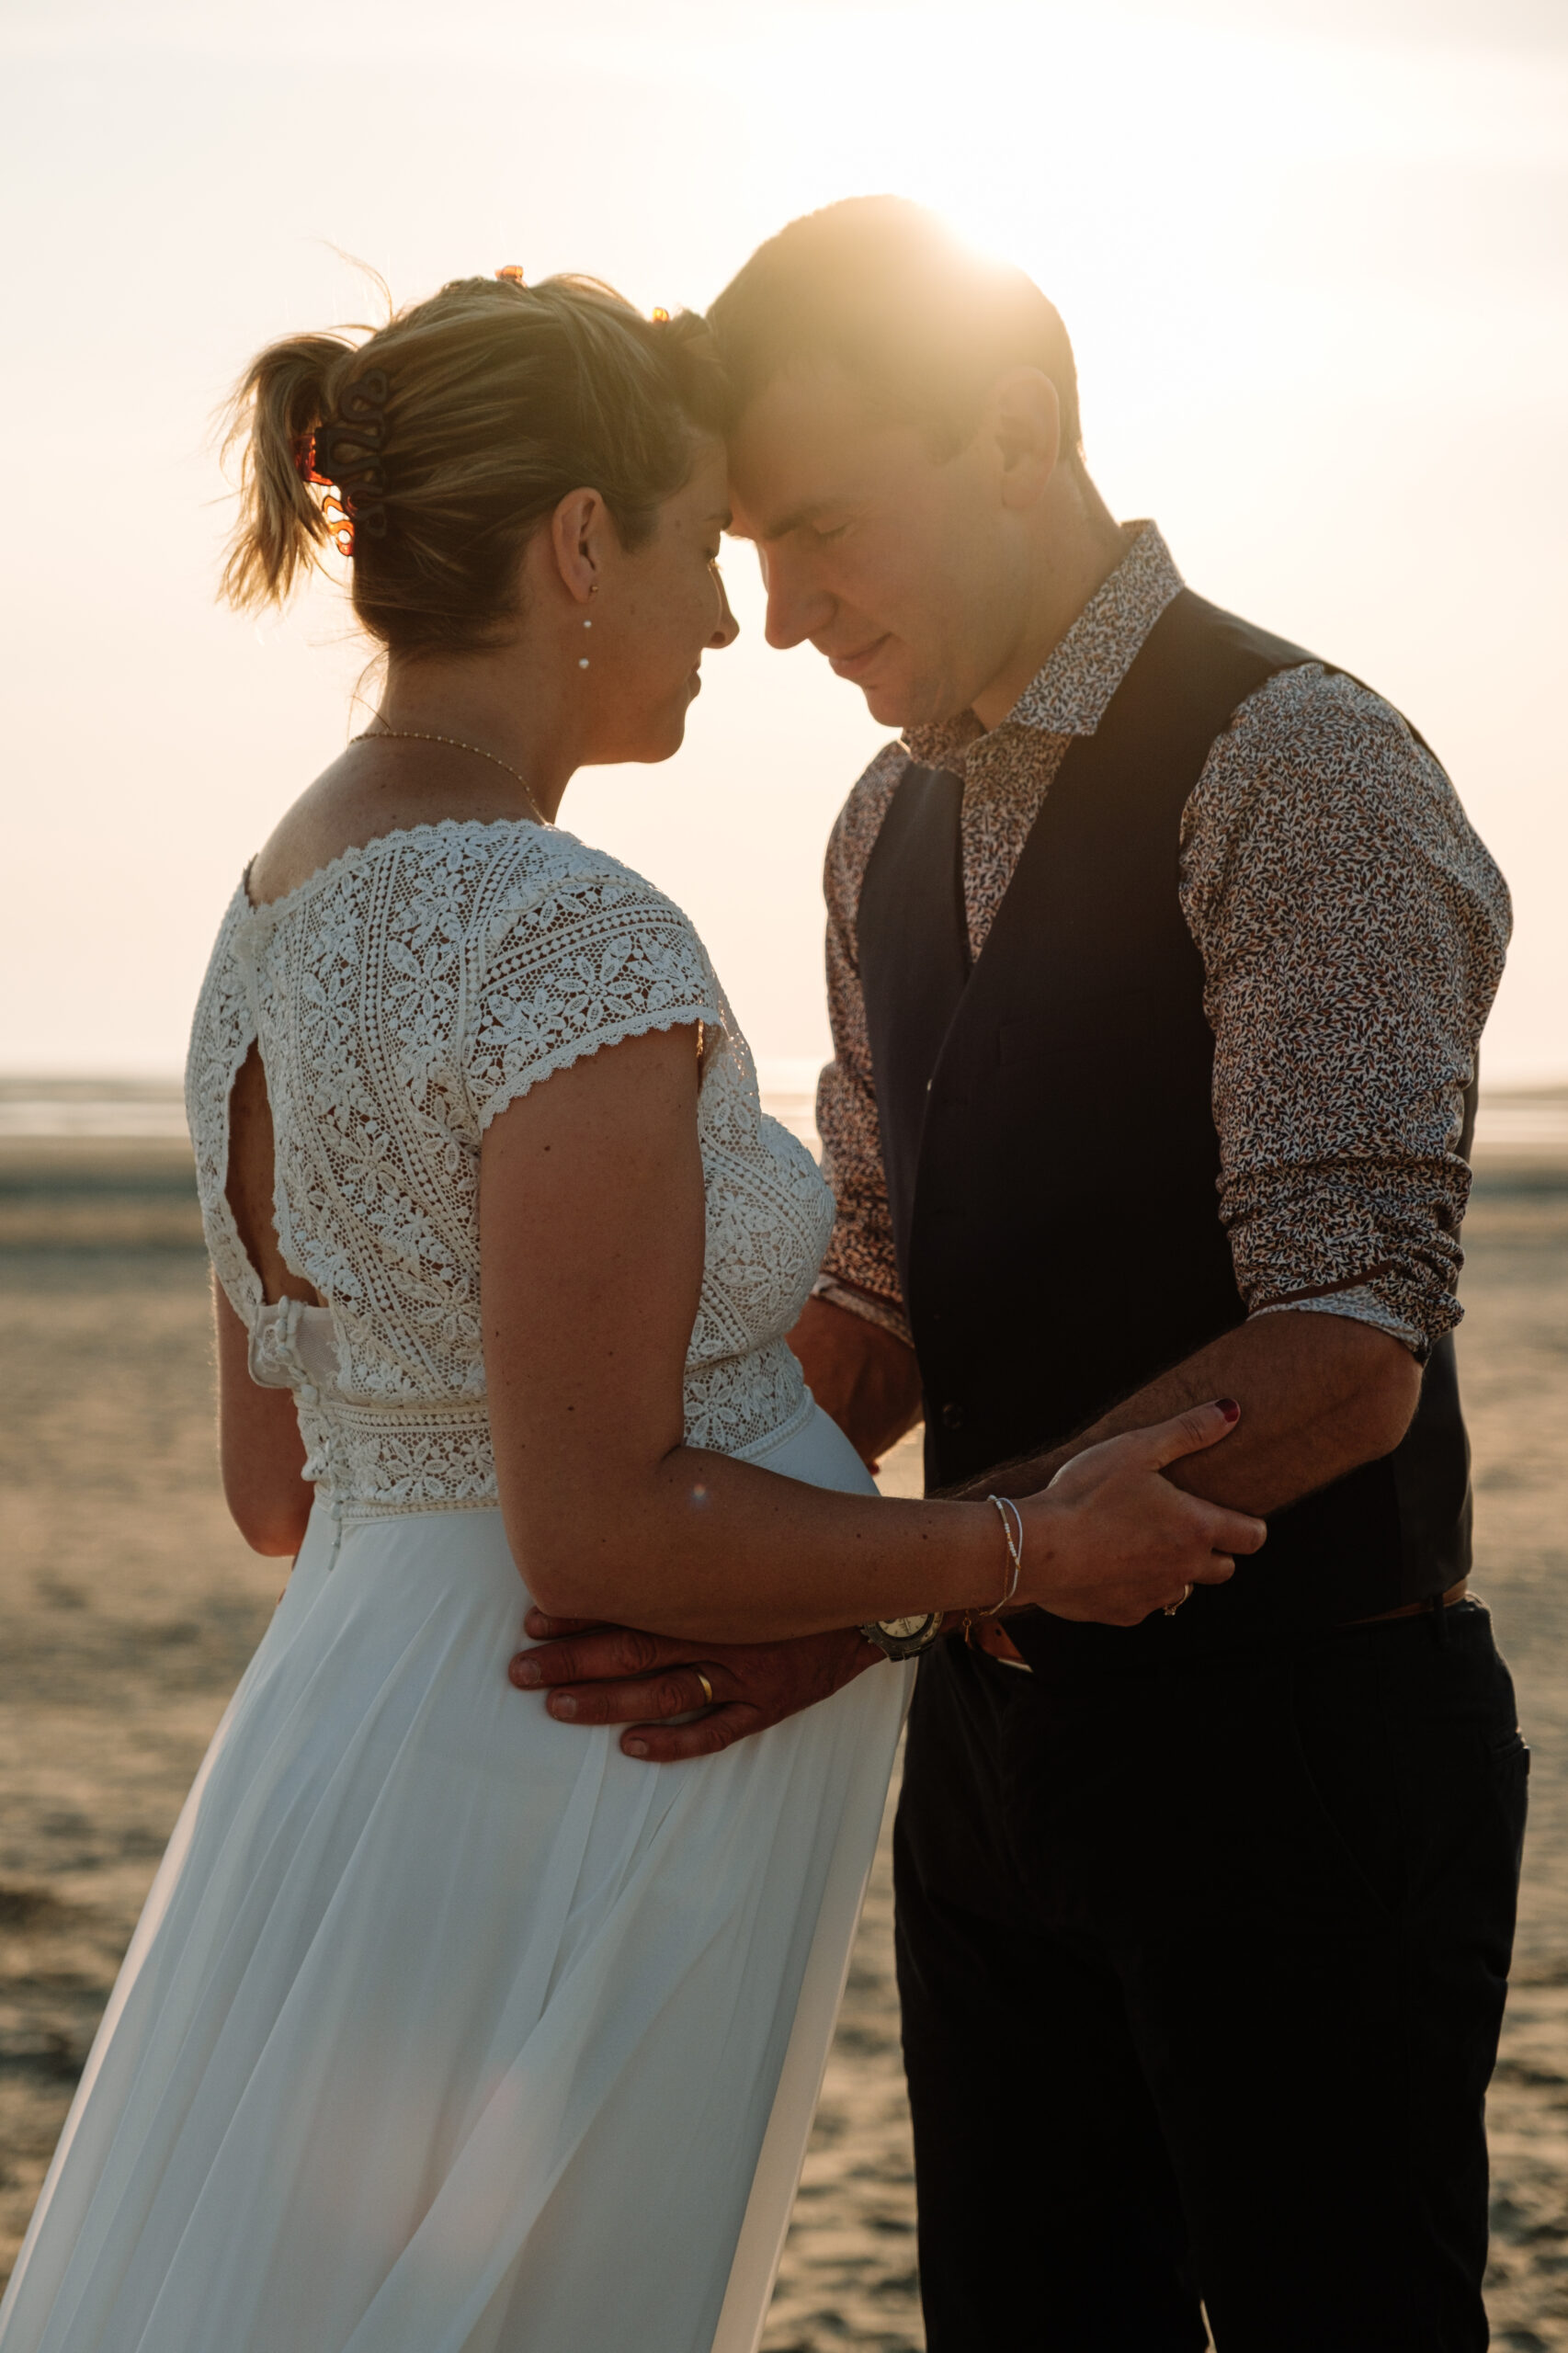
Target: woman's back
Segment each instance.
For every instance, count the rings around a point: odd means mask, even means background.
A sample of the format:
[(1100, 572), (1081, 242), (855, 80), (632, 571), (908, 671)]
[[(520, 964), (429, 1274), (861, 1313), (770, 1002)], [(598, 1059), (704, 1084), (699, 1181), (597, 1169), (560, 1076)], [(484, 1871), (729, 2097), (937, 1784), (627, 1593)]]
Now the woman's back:
[[(775, 1438), (808, 1404), (785, 1342), (825, 1245), (832, 1199), (806, 1153), (760, 1111), (751, 1061), (690, 923), (650, 885), (569, 834), (516, 820), (421, 824), (349, 850), (283, 896), (256, 907), (242, 887), (224, 917), (197, 1012), (187, 1078), (207, 1236), (225, 1293), (249, 1333), (253, 1377), (295, 1392), (309, 1453), (305, 1472), (347, 1516), (495, 1502), (480, 1321), (479, 1169), (483, 1131), (506, 1104), (583, 1056), (651, 1030), (701, 1024), (705, 1070), (698, 1105), (710, 1243), (685, 1391), (687, 1439), (733, 1453)], [(294, 1290), (312, 1291), (322, 1306), (267, 1297), (233, 1211), (230, 1103), (256, 1045), (272, 1119), (276, 1237)]]

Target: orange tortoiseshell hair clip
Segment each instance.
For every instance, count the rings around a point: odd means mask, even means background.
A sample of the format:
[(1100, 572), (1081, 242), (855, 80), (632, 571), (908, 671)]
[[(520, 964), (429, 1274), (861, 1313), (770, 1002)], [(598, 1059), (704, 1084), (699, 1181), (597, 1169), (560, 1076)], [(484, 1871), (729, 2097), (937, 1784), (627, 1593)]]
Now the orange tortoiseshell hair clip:
[(355, 531), (352, 518), (335, 491), (329, 490), (322, 502), (322, 512), (328, 528), (328, 532), (339, 554), (347, 558), (353, 556), (355, 548)]
[(353, 556), (355, 539), (353, 521), (332, 476), (319, 471), (316, 462), (316, 435), (312, 433), (302, 439), (295, 452), (295, 466), (302, 480), (312, 486), (323, 489), (326, 494), (321, 501), (321, 510), (333, 543), (340, 555), (348, 558)]
[(526, 286), (526, 279), (522, 267), (517, 265), (508, 265), (497, 268), (494, 273), (495, 278), (499, 281), (510, 282), (521, 288)]
[(295, 451), (295, 468), (304, 482), (327, 493), (321, 503), (329, 535), (341, 556), (351, 557), (354, 550), (354, 532), (352, 521), (342, 504), (332, 478), (318, 470), (316, 462), (316, 435), (312, 432), (301, 441)]

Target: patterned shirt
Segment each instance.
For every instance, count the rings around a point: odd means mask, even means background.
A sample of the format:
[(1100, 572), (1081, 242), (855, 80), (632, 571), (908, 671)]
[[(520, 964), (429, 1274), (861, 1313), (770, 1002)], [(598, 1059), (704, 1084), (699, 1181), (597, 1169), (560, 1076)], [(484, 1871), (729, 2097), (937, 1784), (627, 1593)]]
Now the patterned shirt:
[[(1248, 1313), (1308, 1307), (1359, 1319), (1394, 1335), (1420, 1358), (1459, 1320), (1460, 1231), (1471, 1175), (1457, 1148), (1482, 1028), (1500, 978), (1511, 919), (1506, 888), (1440, 767), (1386, 701), (1312, 663), (1278, 673), (1245, 700), (1213, 746), (1183, 813), (1178, 884), (1182, 911), (1205, 968), (1205, 1010), (1215, 1038), (1212, 1108), (1221, 1149), (1218, 1204)], [(987, 733), (971, 711), (884, 747), (857, 783), (835, 825), (826, 858), (827, 974), (835, 1057), (819, 1082), (818, 1123), (839, 1212), (817, 1291), (907, 1339), (883, 1166), (855, 929), (861, 881), (892, 796), (911, 759), (960, 776), (962, 878), (971, 955), (979, 956), (1027, 838), (1074, 736), (1093, 734), (1146, 636), (1183, 584), (1158, 529), (1132, 525), (1130, 548), (1002, 722)]]

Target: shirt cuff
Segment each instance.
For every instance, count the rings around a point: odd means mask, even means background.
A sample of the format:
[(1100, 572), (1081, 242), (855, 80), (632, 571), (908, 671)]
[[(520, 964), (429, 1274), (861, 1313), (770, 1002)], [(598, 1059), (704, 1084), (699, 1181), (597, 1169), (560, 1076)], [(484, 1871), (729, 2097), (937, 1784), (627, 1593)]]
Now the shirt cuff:
[(1286, 1312), (1311, 1312), (1340, 1315), (1371, 1325), (1399, 1341), (1424, 1365), (1429, 1356), (1431, 1344), (1427, 1335), (1403, 1317), (1369, 1285), (1358, 1285), (1338, 1291), (1308, 1298), (1283, 1298), (1253, 1311), (1254, 1317)]
[(902, 1307), (894, 1302), (877, 1300), (865, 1292), (843, 1283), (830, 1274), (818, 1274), (811, 1296), (824, 1299), (892, 1335), (906, 1346), (913, 1347), (911, 1332)]

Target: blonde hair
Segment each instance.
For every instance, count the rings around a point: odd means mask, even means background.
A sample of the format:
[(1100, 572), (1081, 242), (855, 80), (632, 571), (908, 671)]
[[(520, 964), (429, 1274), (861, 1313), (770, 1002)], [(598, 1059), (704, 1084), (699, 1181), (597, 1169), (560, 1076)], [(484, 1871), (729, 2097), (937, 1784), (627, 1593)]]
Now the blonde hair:
[(525, 541), (572, 489), (597, 489), (628, 548), (650, 535), (657, 506), (687, 481), (702, 437), (722, 429), (725, 392), (704, 322), (689, 313), (647, 321), (610, 288), (583, 277), (556, 277), (529, 289), (513, 278), (457, 280), (372, 330), (286, 337), (257, 354), (240, 381), (228, 409), (224, 457), (239, 451), (240, 513), (222, 577), (221, 596), (242, 610), (286, 601), (301, 575), (319, 564), (335, 530), (301, 469), (314, 436), (346, 479), (339, 487), (353, 529), (352, 601), (359, 623), (388, 651), (402, 655), (476, 651), (493, 642), (516, 612), (517, 561)]

